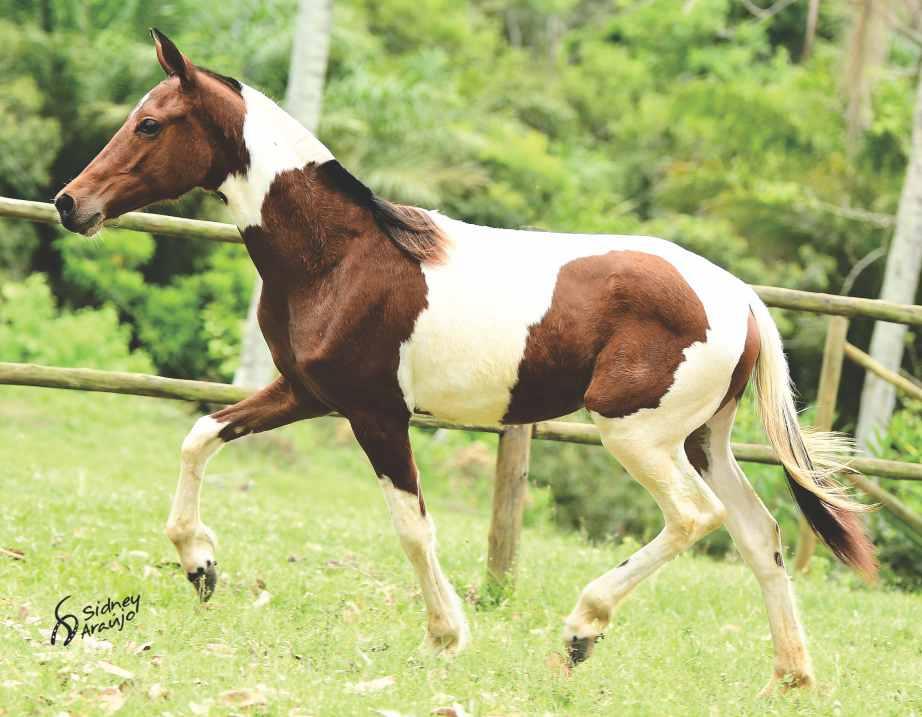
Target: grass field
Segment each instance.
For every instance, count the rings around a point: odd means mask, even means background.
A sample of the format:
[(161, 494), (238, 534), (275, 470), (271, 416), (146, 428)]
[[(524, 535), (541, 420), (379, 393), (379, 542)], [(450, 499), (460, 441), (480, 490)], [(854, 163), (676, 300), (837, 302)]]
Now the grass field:
[[(584, 584), (625, 557), (630, 545), (590, 547), (577, 536), (561, 534), (540, 521), (526, 530), (517, 593), (497, 608), (477, 608), (487, 530), (484, 485), (473, 485), (473, 499), (457, 495), (461, 483), (445, 475), (459, 444), (424, 435), (417, 443), (428, 499), (438, 527), (443, 565), (467, 602), (474, 640), (469, 650), (451, 662), (418, 653), (425, 621), (421, 596), (393, 533), (379, 489), (364, 457), (328, 421), (299, 425), (227, 448), (212, 462), (203, 495), (203, 518), (218, 533), (221, 582), (210, 604), (199, 606), (162, 531), (178, 471), (178, 446), (195, 417), (190, 406), (150, 399), (0, 387), (0, 496), (0, 715), (118, 714), (423, 715), (457, 703), (469, 715), (909, 715), (922, 713), (922, 596), (871, 590), (840, 576), (799, 580), (798, 590), (820, 685), (816, 692), (756, 700), (771, 670), (771, 643), (757, 584), (741, 564), (683, 556), (636, 590), (589, 661), (567, 678), (551, 667), (562, 621)], [(57, 602), (69, 594), (72, 613), (86, 604), (141, 594), (139, 614), (121, 630), (52, 647), (48, 639)]]

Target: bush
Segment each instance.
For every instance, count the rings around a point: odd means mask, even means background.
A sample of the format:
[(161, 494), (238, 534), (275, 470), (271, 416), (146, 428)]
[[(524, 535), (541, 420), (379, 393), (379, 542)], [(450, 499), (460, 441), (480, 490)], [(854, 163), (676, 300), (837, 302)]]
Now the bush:
[[(883, 511), (881, 511), (870, 518), (874, 541), (878, 548), (883, 577), (888, 581), (908, 589), (922, 589), (922, 537), (914, 533), (903, 524)], [(879, 457), (909, 462), (922, 463), (922, 401), (907, 401), (902, 409), (894, 414), (887, 432), (880, 437)], [(910, 481), (887, 481), (886, 488), (917, 514), (922, 514), (922, 491), (918, 485)]]
[(80, 304), (115, 306), (134, 340), (145, 348), (161, 375), (185, 378), (224, 380), (231, 378), (238, 359), (241, 330), (247, 309), (254, 273), (249, 261), (238, 247), (214, 247), (198, 261), (197, 272), (166, 276), (164, 283), (154, 283), (144, 274), (156, 257), (154, 239), (147, 233), (108, 228), (103, 231), (101, 241), (88, 242), (82, 237), (63, 235), (55, 244), (62, 258), (62, 275), (67, 295)]
[(144, 352), (130, 349), (130, 328), (119, 324), (117, 313), (112, 306), (104, 306), (98, 309), (83, 309), (71, 312), (58, 310), (44, 275), (34, 274), (21, 283), (4, 283), (0, 289), (0, 361), (29, 362), (63, 366), (147, 372), (152, 370), (151, 362)]

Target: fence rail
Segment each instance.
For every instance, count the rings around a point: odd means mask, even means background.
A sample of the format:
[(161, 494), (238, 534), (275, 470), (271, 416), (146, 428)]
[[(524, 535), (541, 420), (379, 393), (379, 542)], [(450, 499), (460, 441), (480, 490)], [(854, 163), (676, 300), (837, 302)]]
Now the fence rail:
[[(0, 362), (0, 384), (44, 387), (97, 392), (102, 392), (221, 404), (233, 404), (254, 393), (251, 389), (222, 383), (194, 380), (168, 378), (147, 374)], [(539, 440), (566, 442), (587, 445), (602, 445), (596, 426), (587, 423), (553, 420), (533, 424), (532, 438)], [(853, 467), (860, 472), (888, 479), (922, 481), (922, 466), (896, 461), (859, 457), (852, 460)], [(510, 427), (497, 424), (467, 424), (448, 422), (423, 414), (414, 414), (410, 422), (413, 426), (501, 434)], [(762, 444), (733, 443), (734, 454), (739, 461), (778, 465), (779, 461), (770, 447)]]
[[(512, 582), (526, 489), (530, 438), (600, 446), (599, 434), (594, 425), (563, 421), (547, 421), (528, 426), (479, 425), (447, 423), (426, 415), (413, 415), (411, 424), (418, 426), (497, 433), (500, 437), (489, 544), (487, 580), (500, 588)], [(828, 430), (832, 425), (843, 360), (847, 357), (913, 397), (920, 398), (920, 387), (884, 367), (846, 340), (848, 318), (860, 317), (922, 327), (922, 307), (872, 299), (848, 297), (766, 286), (752, 286), (765, 303), (772, 307), (830, 315), (817, 407), (817, 427)], [(128, 394), (223, 404), (235, 403), (251, 394), (251, 390), (226, 384), (189, 380), (171, 379), (150, 375), (0, 362), (0, 383)], [(180, 238), (242, 243), (238, 228), (227, 224), (132, 212), (106, 225)], [(874, 499), (908, 528), (922, 536), (922, 519), (888, 491), (862, 475), (845, 474), (853, 485)], [(867, 475), (896, 480), (922, 481), (922, 464), (858, 457), (851, 461), (852, 468)], [(51, 204), (0, 197), (0, 216), (52, 224), (58, 224), (57, 212)], [(733, 453), (739, 461), (772, 464), (779, 462), (768, 445), (733, 443)], [(815, 538), (802, 522), (795, 569), (807, 570), (815, 545)]]

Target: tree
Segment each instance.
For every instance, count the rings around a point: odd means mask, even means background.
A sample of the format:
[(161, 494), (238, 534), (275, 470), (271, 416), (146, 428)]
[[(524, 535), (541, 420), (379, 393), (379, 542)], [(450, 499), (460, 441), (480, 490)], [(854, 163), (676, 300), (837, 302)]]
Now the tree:
[[(888, 255), (880, 299), (909, 304), (914, 303), (922, 267), (922, 74), (917, 91), (911, 150), (905, 179), (899, 202), (896, 228)], [(887, 426), (895, 405), (895, 388), (889, 383), (869, 373), (864, 383), (856, 433), (858, 445), (865, 449), (873, 447), (875, 434)], [(891, 370), (897, 371), (902, 361), (907, 325), (876, 322), (872, 336), (869, 355)]]
[[(332, 0), (300, 0), (293, 38), (288, 81), (284, 105), (287, 111), (312, 132), (316, 132), (322, 105), (323, 89), (327, 66), (332, 18)], [(262, 288), (261, 278), (257, 276), (254, 286), (243, 337), (239, 367), (234, 377), (234, 385), (265, 386), (272, 379), (275, 368), (269, 351), (258, 324), (257, 311)]]
[[(922, 264), (922, 75), (920, 77), (916, 98), (911, 150), (898, 208), (896, 229), (888, 254), (880, 298), (898, 303), (914, 303)], [(870, 101), (875, 69), (886, 57), (890, 27), (900, 30), (900, 20), (892, 13), (887, 0), (864, 0), (855, 7), (846, 68), (846, 87), (849, 97), (847, 116), (849, 131), (852, 138), (870, 125)], [(876, 434), (887, 427), (895, 406), (896, 396), (894, 386), (868, 372), (863, 387), (856, 431), (856, 439), (859, 447), (866, 450), (874, 448)], [(873, 358), (891, 370), (897, 371), (902, 361), (907, 326), (877, 321), (872, 336), (870, 353)]]

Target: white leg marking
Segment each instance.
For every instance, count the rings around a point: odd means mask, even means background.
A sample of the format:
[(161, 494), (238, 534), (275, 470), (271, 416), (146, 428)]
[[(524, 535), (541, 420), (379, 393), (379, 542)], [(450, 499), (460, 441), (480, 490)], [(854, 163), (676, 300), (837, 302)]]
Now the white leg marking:
[(713, 492), (695, 471), (686, 458), (683, 444), (664, 444), (657, 442), (655, 433), (646, 436), (646, 441), (641, 442), (636, 431), (624, 433), (621, 427), (632, 418), (609, 419), (593, 414), (593, 418), (599, 428), (603, 443), (618, 459), (631, 475), (649, 491), (663, 512), (665, 525), (657, 537), (619, 566), (596, 579), (583, 590), (576, 606), (565, 622), (564, 637), (566, 643), (597, 636), (609, 622), (615, 609), (641, 581), (702, 537), (718, 527), (724, 519), (724, 508)]
[(453, 655), (464, 649), (469, 641), (469, 631), (460, 600), (453, 588), (442, 572), (436, 553), (435, 528), (430, 518), (421, 514), (418, 497), (394, 487), (390, 479), (385, 476), (380, 479), (386, 502), (390, 510), (395, 528), (402, 546), (418, 577), (428, 615), (426, 644), (432, 651)]
[(797, 614), (791, 582), (783, 565), (783, 552), (778, 525), (755, 492), (734, 458), (730, 446), (730, 434), (736, 410), (736, 402), (730, 402), (706, 425), (709, 432), (705, 449), (709, 464), (703, 475), (727, 508), (726, 525), (739, 551), (759, 582), (765, 601), (775, 649), (775, 666), (773, 678), (767, 689), (771, 689), (775, 680), (787, 677), (792, 686), (807, 685), (813, 683), (813, 668), (807, 649), (805, 636)]
[(200, 492), (206, 463), (225, 443), (217, 436), (225, 424), (216, 421), (209, 416), (202, 416), (196, 423), (183, 442), (181, 452), (181, 467), (179, 481), (165, 532), (177, 548), (184, 571), (194, 573), (200, 568), (206, 568), (209, 561), (213, 561), (217, 541), (215, 534), (200, 520)]

